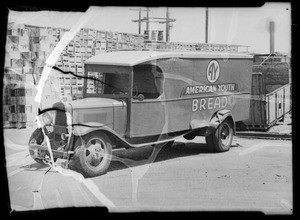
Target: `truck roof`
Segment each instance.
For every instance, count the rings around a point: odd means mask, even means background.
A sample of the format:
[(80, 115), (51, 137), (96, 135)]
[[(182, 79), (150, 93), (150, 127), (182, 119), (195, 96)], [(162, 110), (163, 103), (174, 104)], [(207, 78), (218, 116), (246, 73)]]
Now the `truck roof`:
[(84, 64), (94, 64), (109, 65), (132, 66), (149, 61), (158, 59), (171, 58), (207, 58), (212, 59), (221, 58), (230, 59), (234, 58), (243, 59), (253, 59), (253, 56), (245, 53), (212, 52), (194, 51), (136, 51), (113, 51), (115, 52), (102, 53), (94, 56), (86, 60)]

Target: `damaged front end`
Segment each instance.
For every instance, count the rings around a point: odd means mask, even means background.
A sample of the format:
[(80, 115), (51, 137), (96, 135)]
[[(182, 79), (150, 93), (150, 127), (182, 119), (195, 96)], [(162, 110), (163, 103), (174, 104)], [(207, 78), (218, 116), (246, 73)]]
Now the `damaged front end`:
[[(46, 164), (51, 162), (51, 156), (52, 154), (54, 163), (58, 158), (69, 160), (74, 153), (71, 148), (73, 141), (73, 137), (72, 133), (71, 116), (72, 110), (70, 106), (65, 105), (61, 102), (53, 104), (53, 108), (45, 110), (38, 117), (38, 128), (34, 131), (29, 140), (29, 151), (32, 158), (37, 162), (42, 164)], [(50, 144), (51, 154), (49, 151), (48, 142)]]

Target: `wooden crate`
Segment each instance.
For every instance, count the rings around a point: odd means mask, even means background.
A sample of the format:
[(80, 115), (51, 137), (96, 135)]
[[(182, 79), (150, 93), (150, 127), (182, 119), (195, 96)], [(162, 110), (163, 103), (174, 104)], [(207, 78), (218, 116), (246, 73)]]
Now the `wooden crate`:
[(250, 112), (249, 119), (244, 121), (243, 122), (245, 126), (244, 129), (251, 130), (266, 130), (276, 123), (279, 120), (283, 119), (284, 115), (291, 111), (291, 93), (290, 91), (291, 87), (290, 83), (284, 85), (273, 91), (269, 93), (265, 94), (265, 84), (263, 76), (261, 72), (254, 72), (252, 75), (251, 101), (250, 102)]
[(270, 63), (263, 65), (258, 66), (256, 65), (253, 66), (253, 72), (260, 72), (262, 73), (263, 83), (263, 91), (262, 89), (263, 94), (267, 94), (270, 93), (280, 87), (289, 83), (289, 67), (288, 63), (284, 62), (279, 62), (281, 63)]
[(17, 123), (16, 124), (16, 128), (20, 129), (25, 128), (26, 128), (26, 122), (19, 122)]
[(11, 122), (10, 120), (9, 127), (10, 128), (17, 128), (17, 122)]
[(284, 115), (290, 112), (291, 110), (291, 86), (292, 85), (288, 84), (284, 86), (283, 86), (272, 92), (266, 95), (266, 105), (267, 119), (266, 123), (269, 124), (273, 124), (275, 123), (279, 120), (283, 119)]

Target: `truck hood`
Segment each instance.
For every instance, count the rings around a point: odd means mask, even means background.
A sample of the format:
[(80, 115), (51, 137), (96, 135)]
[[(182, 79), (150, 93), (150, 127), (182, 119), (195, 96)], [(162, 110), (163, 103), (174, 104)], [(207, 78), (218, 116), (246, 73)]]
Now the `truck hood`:
[(74, 100), (69, 103), (71, 104), (73, 109), (83, 109), (81, 108), (87, 109), (94, 108), (109, 107), (126, 106), (125, 102), (123, 101), (119, 101), (114, 99), (102, 98), (83, 98), (85, 99)]
[(118, 112), (126, 113), (126, 103), (123, 101), (119, 101), (114, 99), (104, 98), (85, 98), (80, 100), (75, 100), (69, 103), (72, 105), (73, 113), (73, 117), (72, 119), (74, 124), (101, 123), (99, 124), (105, 125), (114, 130), (114, 122), (115, 124), (114, 115), (118, 115)]

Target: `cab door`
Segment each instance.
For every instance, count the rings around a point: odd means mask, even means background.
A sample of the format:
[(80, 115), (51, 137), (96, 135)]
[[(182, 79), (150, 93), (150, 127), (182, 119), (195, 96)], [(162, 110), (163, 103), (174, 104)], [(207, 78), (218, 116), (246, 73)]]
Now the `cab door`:
[(163, 132), (163, 128), (166, 122), (166, 108), (165, 103), (161, 101), (160, 97), (162, 93), (162, 85), (163, 75), (161, 70), (157, 66), (148, 64), (144, 64), (142, 65), (138, 65), (133, 68), (132, 93), (133, 97), (131, 101), (130, 126), (130, 137), (141, 137), (145, 136), (158, 135)]

